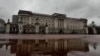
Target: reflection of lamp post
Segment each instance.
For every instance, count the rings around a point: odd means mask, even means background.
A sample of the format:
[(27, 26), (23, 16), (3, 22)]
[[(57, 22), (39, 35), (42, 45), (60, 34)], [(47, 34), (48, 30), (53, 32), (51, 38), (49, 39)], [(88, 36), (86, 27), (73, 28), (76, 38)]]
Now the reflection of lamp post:
[(96, 49), (97, 47), (96, 48), (97, 44), (98, 43), (93, 43), (93, 48)]

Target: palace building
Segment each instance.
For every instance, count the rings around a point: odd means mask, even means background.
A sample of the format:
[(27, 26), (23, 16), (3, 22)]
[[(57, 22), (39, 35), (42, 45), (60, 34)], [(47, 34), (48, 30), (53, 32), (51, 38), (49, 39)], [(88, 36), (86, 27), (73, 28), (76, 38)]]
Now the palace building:
[(73, 33), (78, 34), (88, 34), (87, 23), (87, 19), (81, 18), (77, 19), (79, 18), (71, 18), (66, 16), (65, 14), (55, 13), (51, 15), (36, 13), (34, 13), (30, 11), (19, 10), (18, 15), (14, 15), (13, 18), (12, 22), (11, 24), (8, 19), (8, 23), (6, 25), (6, 33), (38, 33), (42, 34), (40, 33), (45, 34), (69, 34)]
[(4, 20), (0, 18), (0, 33), (4, 33), (5, 31), (5, 21)]

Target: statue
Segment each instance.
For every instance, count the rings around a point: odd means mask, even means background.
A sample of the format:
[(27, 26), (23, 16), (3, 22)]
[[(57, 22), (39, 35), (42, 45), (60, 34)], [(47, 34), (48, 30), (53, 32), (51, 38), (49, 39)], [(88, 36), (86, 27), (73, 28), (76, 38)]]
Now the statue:
[(8, 23), (10, 23), (10, 19), (8, 19)]
[(95, 27), (96, 26), (94, 21), (92, 21), (92, 26)]

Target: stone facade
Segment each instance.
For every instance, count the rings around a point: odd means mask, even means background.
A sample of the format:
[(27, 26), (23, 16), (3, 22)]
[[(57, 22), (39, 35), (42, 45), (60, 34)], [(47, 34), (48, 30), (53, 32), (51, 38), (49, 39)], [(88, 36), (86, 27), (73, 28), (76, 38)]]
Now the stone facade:
[(73, 33), (78, 34), (82, 34), (87, 33), (86, 29), (87, 31), (87, 19), (79, 18), (81, 19), (67, 17), (65, 14), (55, 13), (51, 15), (44, 14), (34, 13), (30, 11), (19, 10), (18, 15), (18, 19), (17, 17), (18, 23), (15, 24), (18, 25), (18, 29), (19, 27), (18, 32), (21, 33), (40, 33), (55, 34), (59, 34), (57, 33), (62, 34), (69, 34)]
[(4, 33), (5, 31), (5, 21), (2, 19), (0, 19), (0, 33)]
[(13, 15), (12, 18), (12, 23), (17, 24), (18, 22), (18, 15)]

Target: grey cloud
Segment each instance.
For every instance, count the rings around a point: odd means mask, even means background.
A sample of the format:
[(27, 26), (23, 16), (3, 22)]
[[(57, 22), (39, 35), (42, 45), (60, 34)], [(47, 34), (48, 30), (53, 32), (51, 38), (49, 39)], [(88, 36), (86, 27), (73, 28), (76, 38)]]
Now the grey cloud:
[(13, 14), (17, 14), (18, 10), (20, 9), (25, 10), (29, 10), (35, 12), (42, 13), (51, 14), (55, 12), (66, 14), (67, 14), (68, 17), (72, 17), (81, 18), (81, 17), (83, 18), (87, 18), (89, 21), (90, 22), (93, 20), (97, 22), (98, 25), (100, 25), (100, 22), (99, 24), (98, 20), (100, 17), (100, 9), (99, 11), (100, 7), (99, 4), (100, 6), (100, 0), (58, 0), (60, 1), (56, 0), (8, 0), (10, 1), (6, 0), (0, 0), (0, 17), (5, 19), (6, 21), (9, 17), (11, 20), (11, 18)]

